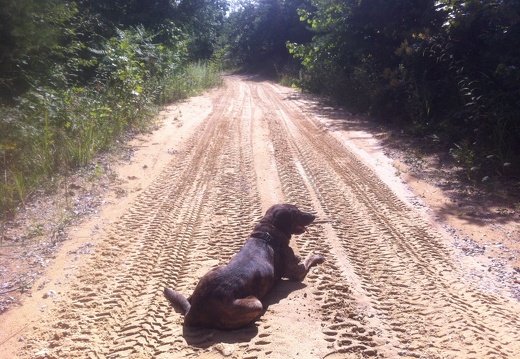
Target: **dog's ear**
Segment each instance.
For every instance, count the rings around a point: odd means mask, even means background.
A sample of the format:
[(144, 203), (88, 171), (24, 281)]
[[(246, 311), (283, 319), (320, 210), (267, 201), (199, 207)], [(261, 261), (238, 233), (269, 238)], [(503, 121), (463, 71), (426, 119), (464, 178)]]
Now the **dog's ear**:
[(292, 210), (282, 207), (276, 209), (273, 214), (273, 219), (272, 224), (281, 231), (289, 235), (290, 236), (293, 224), (293, 219)]

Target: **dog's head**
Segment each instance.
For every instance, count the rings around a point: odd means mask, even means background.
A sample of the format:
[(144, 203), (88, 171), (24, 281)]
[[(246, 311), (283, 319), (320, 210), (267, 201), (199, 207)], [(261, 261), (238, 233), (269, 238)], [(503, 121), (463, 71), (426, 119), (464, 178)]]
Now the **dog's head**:
[(300, 234), (306, 231), (305, 227), (313, 222), (316, 217), (313, 214), (301, 211), (296, 206), (289, 204), (276, 204), (268, 209), (261, 221), (262, 222), (271, 224), (289, 237), (293, 234)]

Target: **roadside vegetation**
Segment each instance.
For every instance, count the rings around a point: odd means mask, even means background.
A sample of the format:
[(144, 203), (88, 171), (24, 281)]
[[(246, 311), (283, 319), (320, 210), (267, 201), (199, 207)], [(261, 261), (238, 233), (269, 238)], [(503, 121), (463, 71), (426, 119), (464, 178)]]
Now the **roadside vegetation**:
[(229, 18), (226, 29), (229, 59), (237, 67), (275, 76), (281, 81), (324, 96), (333, 103), (346, 106), (351, 112), (365, 114), (381, 123), (420, 140), (423, 148), (446, 154), (461, 171), (461, 175), (475, 184), (496, 180), (520, 183), (520, 5), (519, 1), (473, 0), (370, 1), (336, 0), (260, 0), (243, 2)]
[(422, 0), (418, 1), (288, 0), (128, 0), (124, 1), (76, 0), (0, 0), (0, 218), (4, 218), (38, 186), (51, 184), (54, 177), (90, 162), (95, 154), (109, 147), (127, 128), (144, 128), (161, 105), (189, 96), (198, 90), (218, 84), (221, 66), (271, 76), (284, 84), (322, 95), (333, 103), (347, 107), (349, 111), (364, 114), (382, 124), (419, 140), (423, 149), (445, 154), (459, 168), (463, 177), (476, 184), (507, 180), (520, 184), (520, 3), (515, 0)]
[[(171, 2), (166, 0), (148, 1), (140, 0), (114, 1), (81, 0), (76, 2), (63, 0), (38, 1), (24, 0), (0, 0), (0, 144), (0, 219), (11, 213), (19, 203), (25, 201), (34, 189), (40, 186), (52, 187), (55, 178), (90, 162), (97, 153), (110, 147), (123, 132), (129, 128), (144, 129), (160, 106), (189, 96), (204, 88), (218, 85), (220, 81), (220, 65), (212, 55), (218, 34), (226, 9), (226, 3), (220, 0)], [(203, 27), (208, 33), (199, 33)]]

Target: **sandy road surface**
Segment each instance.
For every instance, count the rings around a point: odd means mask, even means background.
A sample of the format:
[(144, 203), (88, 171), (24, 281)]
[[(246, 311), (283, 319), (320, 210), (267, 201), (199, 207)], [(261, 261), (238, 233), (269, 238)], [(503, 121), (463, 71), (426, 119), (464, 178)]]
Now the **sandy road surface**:
[[(143, 177), (141, 188), (114, 209), (117, 218), (107, 224), (90, 252), (72, 272), (66, 263), (61, 270), (66, 273), (60, 287), (57, 279), (45, 289), (58, 288), (56, 297), (46, 299), (48, 306), (38, 320), (30, 320), (11, 336), (11, 341), (21, 340), (14, 355), (21, 358), (188, 358), (196, 357), (271, 358), (344, 358), (380, 357), (391, 358), (520, 358), (520, 306), (518, 302), (481, 290), (464, 275), (445, 236), (394, 191), (358, 156), (301, 105), (293, 92), (269, 83), (229, 76), (224, 87), (212, 93), (211, 111), (201, 111), (196, 120), (183, 117), (185, 133), (175, 149), (168, 149), (169, 156), (140, 173), (128, 174), (129, 178)], [(316, 213), (319, 218), (306, 234), (294, 237), (292, 244), (302, 256), (312, 253), (322, 253), (327, 261), (313, 270), (303, 283), (282, 282), (266, 300), (269, 309), (256, 325), (236, 331), (186, 330), (182, 328), (182, 318), (174, 312), (161, 293), (165, 284), (189, 295), (202, 274), (214, 266), (225, 263), (242, 245), (253, 225), (270, 205), (277, 202), (289, 202)], [(41, 292), (32, 305), (41, 305)]]

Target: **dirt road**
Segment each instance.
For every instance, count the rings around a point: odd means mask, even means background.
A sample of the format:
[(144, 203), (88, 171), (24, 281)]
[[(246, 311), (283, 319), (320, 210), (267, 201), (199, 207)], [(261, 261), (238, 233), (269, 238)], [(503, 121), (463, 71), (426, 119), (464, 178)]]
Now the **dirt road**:
[[(48, 284), (29, 301), (39, 315), (18, 322), (6, 317), (17, 328), (0, 349), (10, 346), (19, 358), (190, 358), (194, 357), (271, 358), (360, 358), (364, 357), (405, 358), (520, 358), (520, 303), (479, 287), (462, 268), (447, 237), (380, 175), (299, 101), (298, 93), (266, 82), (228, 76), (224, 87), (209, 94), (197, 116), (171, 110), (168, 124), (181, 133), (175, 148), (152, 147), (147, 154), (153, 158), (138, 172), (125, 174), (133, 190), (123, 199), (112, 199), (111, 220), (93, 219), (97, 233), (85, 233), (90, 250), (72, 262), (71, 249), (56, 257), (63, 263), (46, 278)], [(224, 264), (240, 248), (254, 224), (271, 204), (286, 201), (319, 215), (309, 232), (293, 238), (293, 245), (303, 257), (310, 253), (322, 253), (327, 261), (313, 270), (303, 283), (282, 282), (267, 299), (268, 311), (255, 326), (236, 331), (182, 330), (182, 317), (173, 311), (161, 292), (165, 284), (189, 295), (202, 274), (218, 264)], [(72, 242), (78, 249), (82, 242)]]

